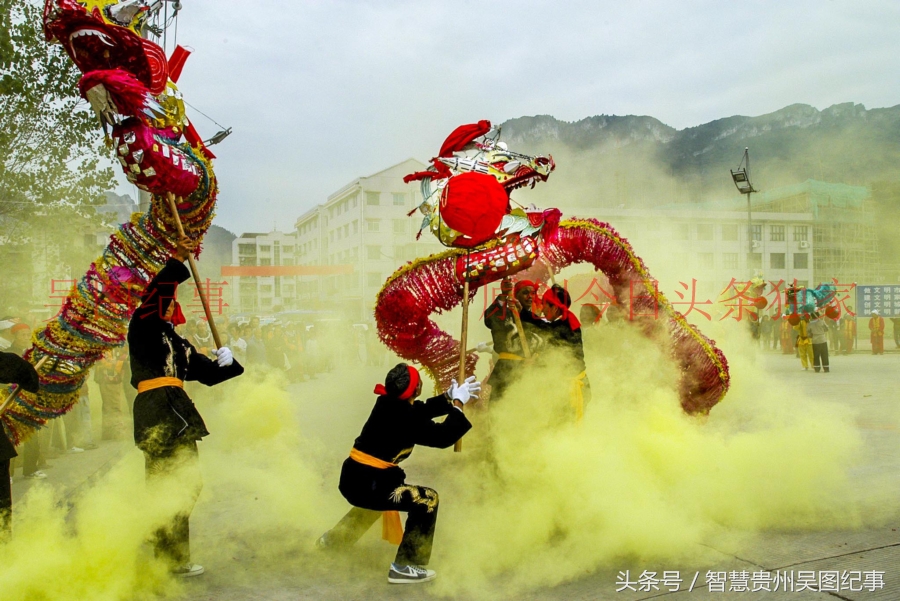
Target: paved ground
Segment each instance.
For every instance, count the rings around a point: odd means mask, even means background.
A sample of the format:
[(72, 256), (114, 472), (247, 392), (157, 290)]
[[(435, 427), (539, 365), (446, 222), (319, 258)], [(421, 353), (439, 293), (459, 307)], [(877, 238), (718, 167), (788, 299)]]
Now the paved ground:
[[(712, 598), (733, 599), (830, 599), (883, 601), (900, 599), (900, 519), (895, 518), (878, 527), (852, 531), (766, 532), (750, 540), (722, 538), (722, 542), (696, 549), (704, 565), (667, 566), (625, 565), (592, 573), (557, 586), (507, 595), (491, 593), (484, 598), (634, 601), (659, 598), (675, 601)], [(234, 549), (230, 557), (205, 561), (209, 574), (185, 585), (183, 601), (318, 600), (445, 598), (438, 586), (391, 587), (384, 580), (387, 556), (382, 546), (366, 545), (356, 556), (326, 562), (308, 549), (308, 541), (298, 541), (292, 555), (266, 558), (264, 550), (242, 548), (240, 540), (221, 541), (215, 525), (241, 518), (216, 505), (199, 506), (198, 511), (209, 515), (196, 515), (199, 533), (195, 535), (196, 546), (225, 544)], [(900, 399), (896, 393), (900, 353), (876, 357), (863, 354), (832, 358), (833, 372), (827, 375), (801, 372), (797, 360), (772, 353), (761, 359), (772, 377), (788, 382), (807, 377), (808, 386), (826, 402), (850, 405), (857, 409), (856, 425), (866, 445), (866, 461), (850, 475), (861, 489), (892, 482), (900, 493)], [(95, 452), (56, 459), (50, 482), (76, 490), (115, 461), (123, 446), (108, 443)], [(665, 570), (679, 570), (681, 583), (677, 591), (661, 582), (637, 582), (645, 569), (661, 581)], [(829, 579), (837, 578), (832, 591), (803, 590), (808, 577)], [(333, 422), (346, 423), (348, 437), (359, 427), (360, 415), (332, 414)], [(335, 426), (319, 422), (300, 405), (298, 409), (308, 432)], [(724, 592), (713, 592), (707, 584), (708, 571), (725, 573)], [(311, 390), (327, 385), (321, 381), (300, 385), (296, 396), (308, 398)], [(27, 484), (17, 480), (14, 491), (20, 496)], [(284, 571), (285, 563), (296, 566), (296, 572)], [(745, 580), (748, 590), (757, 592), (742, 592), (741, 582)], [(627, 579), (618, 571), (628, 569)]]

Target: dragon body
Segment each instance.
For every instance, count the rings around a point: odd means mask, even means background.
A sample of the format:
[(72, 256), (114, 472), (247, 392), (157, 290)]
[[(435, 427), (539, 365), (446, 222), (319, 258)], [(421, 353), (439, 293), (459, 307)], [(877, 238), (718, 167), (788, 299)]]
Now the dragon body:
[(110, 348), (124, 344), (128, 321), (148, 283), (171, 255), (177, 234), (175, 223), (168, 206), (167, 194), (178, 196), (178, 211), (187, 236), (199, 241), (212, 222), (217, 190), (211, 154), (185, 115), (184, 103), (176, 83), (188, 53), (179, 47), (168, 59), (160, 46), (141, 36), (150, 9), (144, 0), (46, 0), (43, 28), (48, 42), (60, 44), (82, 73), (78, 88), (98, 116), (104, 132), (129, 181), (152, 195), (151, 208), (144, 214), (136, 214), (110, 237), (108, 246), (70, 292), (59, 314), (35, 334), (26, 358), (34, 364), (48, 356), (39, 372), (41, 384), (38, 394), (21, 393), (2, 418), (2, 426), (17, 445), (52, 418), (61, 416), (72, 408), (93, 364)]

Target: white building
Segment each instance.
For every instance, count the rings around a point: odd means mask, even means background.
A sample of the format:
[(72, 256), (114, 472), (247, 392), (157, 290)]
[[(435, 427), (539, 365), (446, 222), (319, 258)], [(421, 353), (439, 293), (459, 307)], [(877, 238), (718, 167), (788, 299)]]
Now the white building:
[[(240, 313), (270, 313), (297, 308), (297, 277), (281, 275), (242, 275), (233, 278), (233, 301)], [(275, 231), (268, 233), (244, 233), (232, 242), (233, 265), (241, 267), (264, 267), (295, 266), (297, 243), (296, 233), (286, 233)]]
[(365, 320), (371, 317), (376, 296), (390, 274), (408, 261), (445, 250), (428, 231), (417, 242), (416, 237), (422, 217), (419, 213), (408, 216), (422, 201), (418, 183), (404, 184), (402, 177), (410, 173), (423, 170), (427, 166), (413, 158), (369, 176), (357, 178), (329, 196), (325, 204), (317, 206), (300, 217), (296, 223), (299, 265), (353, 266), (352, 272), (335, 275), (303, 276), (299, 278), (299, 300), (301, 305), (317, 309), (342, 308), (351, 318)]
[(659, 209), (578, 209), (564, 210), (564, 216), (592, 217), (609, 223), (630, 242), (638, 256), (643, 259), (651, 274), (667, 285), (662, 290), (670, 297), (675, 284), (697, 280), (697, 291), (712, 299), (733, 281), (746, 282), (754, 275), (759, 275), (767, 281), (797, 283), (802, 286), (815, 282), (813, 270), (813, 214), (803, 213), (753, 212), (752, 217), (752, 253), (746, 213), (735, 211), (714, 211), (670, 205)]

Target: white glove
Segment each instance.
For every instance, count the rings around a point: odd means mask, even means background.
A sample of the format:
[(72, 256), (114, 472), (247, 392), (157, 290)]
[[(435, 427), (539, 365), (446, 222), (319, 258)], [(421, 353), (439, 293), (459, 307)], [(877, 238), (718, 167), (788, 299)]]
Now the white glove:
[(481, 390), (481, 383), (477, 381), (476, 376), (469, 376), (463, 384), (459, 385), (455, 379), (452, 382), (449, 392), (450, 397), (464, 405), (473, 398), (478, 398), (478, 394)]
[(476, 351), (480, 353), (487, 353), (492, 351), (493, 344), (486, 342), (479, 342), (476, 347)]
[(227, 347), (223, 347), (213, 351), (213, 353), (217, 358), (217, 362), (219, 367), (227, 367), (233, 365), (233, 354), (231, 350)]

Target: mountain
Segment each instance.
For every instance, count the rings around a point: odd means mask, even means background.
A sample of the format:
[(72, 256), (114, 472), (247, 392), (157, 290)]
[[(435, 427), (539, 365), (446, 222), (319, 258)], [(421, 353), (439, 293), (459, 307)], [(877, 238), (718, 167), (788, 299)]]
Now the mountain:
[(533, 154), (554, 154), (558, 167), (549, 182), (530, 191), (527, 201), (539, 204), (647, 207), (664, 204), (725, 198), (736, 193), (728, 171), (738, 166), (745, 147), (750, 149), (753, 184), (757, 189), (766, 190), (811, 179), (860, 185), (900, 180), (900, 106), (868, 110), (862, 104), (844, 103), (819, 110), (809, 105), (795, 104), (769, 114), (754, 117), (732, 116), (679, 131), (650, 116), (596, 116), (569, 123), (547, 115), (514, 118), (502, 124), (503, 138), (512, 149)]

